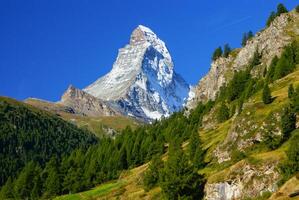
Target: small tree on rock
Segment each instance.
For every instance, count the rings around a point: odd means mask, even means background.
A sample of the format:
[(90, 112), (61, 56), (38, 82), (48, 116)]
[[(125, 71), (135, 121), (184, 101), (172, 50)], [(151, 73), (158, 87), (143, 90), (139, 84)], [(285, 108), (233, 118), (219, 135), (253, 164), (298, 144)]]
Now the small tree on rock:
[(287, 8), (281, 3), (277, 5), (277, 11), (276, 16), (280, 16), (281, 14), (286, 13), (288, 12)]
[(212, 58), (213, 61), (217, 59), (222, 56), (223, 52), (221, 47), (219, 46), (214, 52)]
[(223, 57), (227, 58), (229, 55), (231, 51), (231, 49), (229, 45), (230, 44), (225, 44), (224, 47), (223, 53)]

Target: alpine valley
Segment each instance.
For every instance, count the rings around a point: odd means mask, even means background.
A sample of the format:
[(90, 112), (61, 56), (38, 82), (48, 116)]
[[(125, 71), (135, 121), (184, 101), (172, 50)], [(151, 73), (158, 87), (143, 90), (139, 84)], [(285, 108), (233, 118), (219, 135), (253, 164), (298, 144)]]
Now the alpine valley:
[(129, 43), (119, 50), (111, 71), (84, 88), (80, 89), (70, 85), (57, 103), (30, 97), (22, 102), (8, 97), (0, 97), (0, 199), (46, 199), (69, 200), (122, 199), (163, 199), (252, 200), (299, 199), (299, 26), (299, 5), (289, 12), (283, 4), (279, 4), (275, 11), (271, 13), (264, 29), (254, 34), (250, 31), (243, 34), (242, 47), (233, 49), (227, 44), (215, 50), (209, 72), (195, 86), (190, 86), (174, 69), (174, 62), (165, 44), (150, 28), (140, 25), (133, 30)]

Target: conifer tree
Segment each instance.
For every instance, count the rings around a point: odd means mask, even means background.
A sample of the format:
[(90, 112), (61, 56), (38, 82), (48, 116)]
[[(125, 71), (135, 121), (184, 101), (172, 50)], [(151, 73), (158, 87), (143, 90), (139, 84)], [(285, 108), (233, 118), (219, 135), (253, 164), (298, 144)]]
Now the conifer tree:
[(26, 199), (30, 198), (32, 189), (33, 189), (34, 181), (33, 183), (34, 177), (34, 172), (35, 166), (34, 162), (29, 162), (24, 168), (20, 174), (15, 182), (14, 187), (17, 199)]
[(11, 177), (9, 177), (5, 184), (1, 189), (0, 194), (0, 199), (5, 199), (10, 200), (15, 199), (14, 194), (13, 185)]
[(214, 61), (220, 57), (222, 56), (223, 52), (221, 47), (220, 46), (216, 49), (215, 50), (213, 54), (212, 59)]
[(290, 145), (286, 153), (287, 153), (288, 159), (290, 163), (291, 172), (298, 172), (299, 170), (299, 150), (298, 146), (299, 142), (299, 136), (297, 135), (295, 135), (290, 142)]
[(294, 84), (290, 84), (288, 90), (288, 97), (291, 101), (293, 99), (295, 95), (295, 91), (293, 85)]
[(268, 18), (266, 23), (267, 27), (269, 27), (276, 17), (276, 14), (273, 10), (270, 14), (270, 16)]
[(280, 16), (281, 14), (286, 13), (288, 12), (287, 8), (281, 3), (277, 5), (277, 9), (276, 16)]
[(267, 73), (266, 78), (267, 82), (272, 83), (274, 81), (274, 77), (276, 68), (276, 66), (279, 60), (277, 56), (275, 56), (272, 60), (270, 65), (269, 68), (268, 72)]
[(164, 164), (162, 160), (160, 155), (154, 155), (152, 159), (147, 170), (144, 175), (143, 182), (146, 190), (149, 190), (155, 186), (156, 186), (159, 180), (159, 174), (160, 170), (164, 167)]
[(259, 52), (258, 53), (258, 49), (257, 47), (252, 58), (250, 62), (249, 67), (252, 68), (255, 66), (259, 65), (261, 62), (260, 63), (261, 56)]
[(122, 147), (124, 148), (121, 148), (120, 152), (120, 156), (119, 160), (120, 164), (120, 169), (127, 169), (128, 167), (127, 157), (127, 153), (126, 148)]
[(190, 163), (180, 147), (180, 145), (169, 152), (169, 157), (166, 163), (164, 168), (161, 172), (161, 180), (159, 184), (161, 187), (163, 193), (167, 199), (201, 199), (205, 193), (203, 191), (205, 182), (202, 176), (198, 174), (192, 163)]
[(229, 45), (230, 44), (225, 44), (224, 47), (223, 53), (223, 57), (227, 58), (229, 55), (231, 51), (231, 49)]
[(248, 40), (254, 37), (253, 32), (250, 30), (247, 34), (247, 40)]
[(247, 33), (243, 33), (243, 35), (241, 45), (244, 47), (245, 46), (248, 39), (247, 37)]
[(267, 83), (266, 83), (263, 89), (262, 97), (262, 101), (263, 99), (264, 104), (270, 104), (272, 102), (272, 98), (270, 89)]
[(299, 12), (299, 5), (297, 5), (295, 9), (298, 14)]
[(222, 103), (217, 113), (217, 116), (216, 116), (219, 123), (221, 123), (229, 119), (229, 110), (225, 103)]
[(290, 137), (290, 133), (294, 130), (296, 129), (296, 116), (294, 112), (288, 107), (286, 107), (283, 111), (283, 113), (281, 119), (281, 127), (284, 140), (285, 141)]

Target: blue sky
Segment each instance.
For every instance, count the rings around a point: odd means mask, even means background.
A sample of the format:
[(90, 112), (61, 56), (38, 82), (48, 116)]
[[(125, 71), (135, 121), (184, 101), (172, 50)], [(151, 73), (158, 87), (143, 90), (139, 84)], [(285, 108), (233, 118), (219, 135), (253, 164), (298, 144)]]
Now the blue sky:
[(298, 2), (294, 0), (281, 1), (271, 0), (264, 1), (258, 0), (233, 0), (229, 1), (217, 0), (133, 0), (16, 0), (1, 0), (0, 5), (0, 96), (8, 96), (22, 100), (28, 97), (36, 97), (56, 102), (70, 83), (81, 89), (88, 85), (101, 76), (110, 71), (119, 49), (128, 43), (131, 32), (137, 25), (142, 24), (151, 28), (160, 38), (166, 42), (175, 63), (175, 70), (185, 78), (188, 83), (195, 84), (209, 70), (212, 52), (217, 46), (228, 43), (233, 47), (239, 47), (243, 32), (250, 30), (254, 32), (262, 29), (271, 11), (276, 9), (276, 5), (281, 2), (289, 9), (294, 8)]

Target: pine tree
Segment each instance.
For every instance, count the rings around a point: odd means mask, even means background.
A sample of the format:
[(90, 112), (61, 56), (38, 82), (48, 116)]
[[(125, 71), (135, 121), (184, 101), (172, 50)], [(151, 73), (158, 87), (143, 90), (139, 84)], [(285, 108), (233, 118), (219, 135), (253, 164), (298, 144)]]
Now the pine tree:
[(290, 142), (290, 145), (286, 153), (287, 153), (288, 159), (290, 163), (291, 169), (289, 169), (293, 172), (298, 172), (299, 170), (299, 150), (298, 146), (299, 142), (299, 136), (297, 135), (295, 135)]
[(149, 167), (145, 173), (144, 175), (143, 182), (144, 186), (146, 190), (149, 190), (155, 186), (156, 186), (159, 180), (159, 173), (162, 168), (163, 170), (164, 164), (162, 160), (160, 155), (157, 155), (153, 157), (149, 165)]
[(195, 129), (194, 131), (193, 129), (191, 136), (189, 140), (188, 151), (188, 155), (189, 153), (190, 160), (193, 160), (194, 156), (195, 156), (196, 150), (199, 146), (201, 142), (200, 143), (199, 135), (197, 129)]
[(293, 99), (295, 95), (295, 91), (293, 85), (294, 84), (290, 84), (288, 90), (288, 97), (291, 101)]
[(249, 67), (252, 68), (255, 66), (259, 65), (261, 62), (260, 63), (261, 56), (259, 52), (258, 53), (258, 49), (257, 47), (252, 58), (250, 62)]
[(281, 3), (277, 5), (277, 9), (276, 16), (279, 16), (284, 13), (287, 13), (288, 11), (285, 6)]
[(45, 197), (50, 198), (48, 197), (52, 197), (60, 193), (60, 189), (61, 187), (60, 183), (60, 179), (58, 171), (56, 167), (53, 167), (53, 168), (49, 170), (47, 180), (46, 178), (45, 185)]
[(229, 119), (229, 110), (225, 103), (222, 103), (217, 113), (217, 116), (216, 117), (218, 122), (221, 123)]
[(252, 30), (251, 32), (250, 30), (247, 34), (247, 40), (249, 40), (254, 37)]
[(290, 133), (294, 130), (296, 129), (296, 116), (294, 112), (288, 107), (286, 107), (283, 112), (281, 119), (281, 127), (284, 140), (285, 141), (290, 137)]
[(225, 44), (224, 47), (223, 53), (223, 57), (227, 58), (231, 52), (231, 48), (230, 48), (229, 44)]
[(214, 61), (220, 57), (222, 56), (223, 52), (221, 47), (219, 46), (214, 52), (212, 58), (213, 62)]
[(243, 35), (241, 45), (244, 47), (245, 46), (248, 39), (247, 37), (247, 33), (243, 33)]
[(276, 17), (277, 16), (275, 12), (273, 10), (268, 18), (266, 23), (267, 27), (269, 27)]
[(122, 147), (124, 148), (121, 148), (120, 152), (120, 156), (119, 160), (120, 164), (120, 169), (127, 169), (128, 167), (127, 157), (127, 153), (126, 148)]
[(203, 150), (201, 145), (200, 144), (196, 150), (193, 160), (193, 164), (195, 168), (199, 169), (203, 169), (201, 168), (205, 167), (206, 163), (205, 164), (204, 157), (206, 152)]
[(35, 165), (33, 162), (29, 162), (24, 168), (20, 174), (15, 182), (14, 186), (17, 199), (27, 199), (31, 196), (31, 192), (33, 188), (34, 184), (33, 182), (34, 178), (34, 174)]
[(33, 176), (35, 176), (33, 180), (33, 187), (31, 192), (31, 196), (30, 194), (32, 200), (36, 200), (40, 199), (41, 194), (42, 196), (43, 188), (43, 182), (41, 177), (42, 171), (41, 167), (37, 164), (35, 168), (35, 173), (34, 171), (35, 175)]
[(9, 177), (5, 184), (1, 189), (0, 195), (0, 199), (10, 200), (15, 199), (14, 194), (13, 185), (11, 177)]
[(163, 193), (167, 199), (201, 199), (204, 194), (204, 186), (205, 182), (203, 176), (199, 175), (193, 165), (190, 163), (180, 147), (177, 147), (173, 150), (169, 152), (169, 156), (164, 168), (161, 172), (160, 180), (159, 184), (161, 188)]
[(272, 60), (270, 65), (269, 68), (268, 72), (267, 73), (266, 78), (267, 82), (272, 83), (274, 81), (274, 77), (276, 68), (276, 66), (279, 60), (277, 56), (275, 56)]
[(267, 83), (266, 83), (264, 87), (262, 95), (262, 99), (265, 105), (266, 104), (270, 104), (272, 102), (272, 98), (270, 89)]
[(295, 9), (298, 14), (299, 12), (299, 5), (297, 5)]

